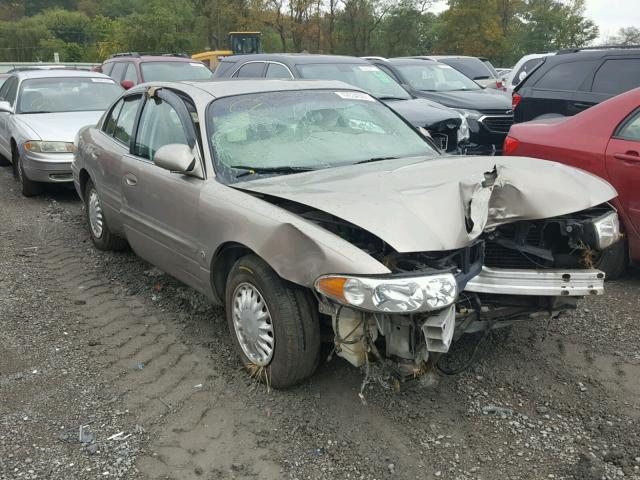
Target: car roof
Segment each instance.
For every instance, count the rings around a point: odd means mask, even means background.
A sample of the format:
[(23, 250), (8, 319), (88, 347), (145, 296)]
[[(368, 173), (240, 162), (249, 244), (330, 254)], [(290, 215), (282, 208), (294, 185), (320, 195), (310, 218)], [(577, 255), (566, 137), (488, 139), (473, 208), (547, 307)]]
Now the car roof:
[(241, 61), (245, 62), (252, 61), (271, 61), (294, 65), (303, 64), (333, 64), (338, 63), (361, 64), (366, 65), (370, 63), (358, 57), (337, 55), (310, 54), (300, 53), (281, 53), (279, 54), (264, 54), (242, 55), (229, 56), (223, 59), (224, 62), (236, 63)]
[(27, 79), (40, 78), (105, 78), (110, 79), (110, 77), (98, 72), (80, 70), (58, 69), (48, 69), (44, 70), (26, 70), (12, 73), (21, 80)]
[(640, 48), (608, 48), (604, 47), (599, 49), (594, 47), (594, 48), (580, 50), (558, 51), (555, 55), (551, 55), (546, 58), (545, 63), (550, 64), (569, 62), (575, 60), (587, 60), (598, 59), (607, 56), (623, 57), (630, 56), (637, 57), (640, 53)]
[(435, 60), (429, 59), (402, 57), (398, 57), (396, 58), (392, 58), (387, 60), (389, 63), (399, 65), (415, 65), (436, 64), (440, 63)]
[(282, 91), (305, 90), (345, 90), (364, 91), (341, 81), (323, 80), (301, 80), (279, 79), (213, 79), (215, 80), (174, 82), (153, 82), (134, 87), (131, 92), (142, 90), (147, 87), (161, 87), (172, 88), (190, 93), (188, 91), (205, 92), (214, 98), (255, 93)]
[(186, 56), (169, 54), (157, 55), (132, 54), (117, 54), (105, 60), (104, 63), (119, 62), (129, 61), (138, 62), (178, 62), (201, 63), (200, 61)]

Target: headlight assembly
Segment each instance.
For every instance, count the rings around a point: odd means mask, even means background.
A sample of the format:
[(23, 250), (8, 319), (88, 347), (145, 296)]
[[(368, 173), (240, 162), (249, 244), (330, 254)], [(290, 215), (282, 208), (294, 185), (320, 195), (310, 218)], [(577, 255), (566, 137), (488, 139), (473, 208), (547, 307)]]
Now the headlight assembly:
[(409, 313), (441, 309), (452, 304), (457, 298), (457, 284), (455, 278), (451, 273), (411, 277), (392, 277), (372, 278), (351, 276), (329, 275), (320, 277), (315, 283), (315, 287), (318, 292), (344, 305), (375, 312), (400, 313)]
[(609, 247), (618, 241), (621, 237), (619, 218), (617, 212), (611, 212), (593, 221), (596, 237), (597, 248), (602, 250)]
[(458, 144), (464, 143), (470, 139), (470, 130), (469, 125), (467, 119), (464, 115), (460, 114), (461, 119), (461, 123), (457, 133), (457, 140)]
[(74, 143), (70, 142), (48, 141), (26, 141), (24, 145), (25, 150), (32, 152), (41, 153), (73, 153), (75, 149)]

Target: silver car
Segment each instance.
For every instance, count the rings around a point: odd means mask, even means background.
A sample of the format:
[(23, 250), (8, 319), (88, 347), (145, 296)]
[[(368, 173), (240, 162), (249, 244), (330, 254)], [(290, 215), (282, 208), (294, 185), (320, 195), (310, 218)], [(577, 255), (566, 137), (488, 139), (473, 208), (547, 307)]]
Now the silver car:
[(217, 82), (158, 83), (136, 86), (121, 97), (94, 127), (82, 129), (72, 170), (76, 189), (85, 202), (89, 232), (97, 249), (121, 249), (127, 241), (137, 254), (225, 307), (230, 331), (244, 365), (254, 375), (276, 387), (286, 387), (308, 377), (318, 365), (321, 336), (332, 338), (336, 353), (358, 367), (375, 361), (395, 379), (414, 377), (436, 366), (449, 372), (439, 358), (460, 335), (551, 316), (574, 307), (581, 296), (602, 294), (604, 274), (594, 267), (620, 236), (617, 214), (607, 202), (617, 194), (608, 183), (588, 173), (560, 164), (527, 158), (449, 157), (441, 155), (395, 112), (366, 93), (337, 81), (242, 80)]
[(99, 73), (73, 70), (30, 70), (15, 73), (6, 80), (0, 89), (0, 165), (13, 164), (14, 172), (21, 185), (22, 192), (26, 197), (41, 193), (43, 183), (72, 182), (70, 167), (73, 159), (74, 139), (81, 127), (96, 123), (107, 107), (122, 93), (123, 89), (107, 76)]

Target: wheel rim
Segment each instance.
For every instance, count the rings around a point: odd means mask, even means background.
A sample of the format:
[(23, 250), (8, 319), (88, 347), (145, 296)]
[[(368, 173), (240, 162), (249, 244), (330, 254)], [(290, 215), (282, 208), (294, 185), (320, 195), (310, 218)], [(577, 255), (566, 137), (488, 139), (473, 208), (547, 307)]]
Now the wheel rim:
[(98, 195), (94, 188), (89, 192), (88, 205), (88, 212), (90, 227), (93, 234), (96, 238), (101, 238), (103, 231), (104, 226), (103, 213)]
[(248, 283), (241, 283), (236, 288), (233, 294), (233, 308), (232, 312), (234, 329), (239, 343), (244, 353), (250, 361), (259, 366), (265, 366), (269, 364), (273, 356), (275, 340), (272, 320), (267, 306), (262, 296), (255, 286)]

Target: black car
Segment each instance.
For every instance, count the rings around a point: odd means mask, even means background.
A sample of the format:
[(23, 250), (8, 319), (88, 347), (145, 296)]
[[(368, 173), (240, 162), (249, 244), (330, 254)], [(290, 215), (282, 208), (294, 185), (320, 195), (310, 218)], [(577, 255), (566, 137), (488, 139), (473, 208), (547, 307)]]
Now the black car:
[(469, 129), (467, 121), (460, 113), (438, 103), (426, 99), (414, 97), (383, 71), (366, 61), (357, 57), (304, 54), (258, 54), (231, 56), (223, 59), (214, 73), (214, 78), (268, 78), (330, 80), (340, 80), (362, 89), (385, 103), (414, 127), (426, 129), (436, 144), (442, 150), (452, 153), (463, 153), (469, 137)]
[(505, 138), (513, 121), (510, 99), (505, 95), (494, 90), (483, 88), (457, 70), (447, 64), (427, 59), (400, 58), (386, 59), (375, 57), (367, 57), (368, 61), (385, 72), (393, 78), (413, 95), (434, 101), (458, 111), (467, 118), (470, 130), (470, 139), (466, 153), (475, 154), (487, 154), (500, 153)]
[(640, 86), (640, 48), (630, 48), (600, 47), (602, 48), (568, 50), (559, 52), (555, 55), (542, 58), (543, 62), (526, 77), (514, 90), (512, 101), (515, 122), (523, 122), (535, 119), (562, 116), (571, 116), (612, 97)]

